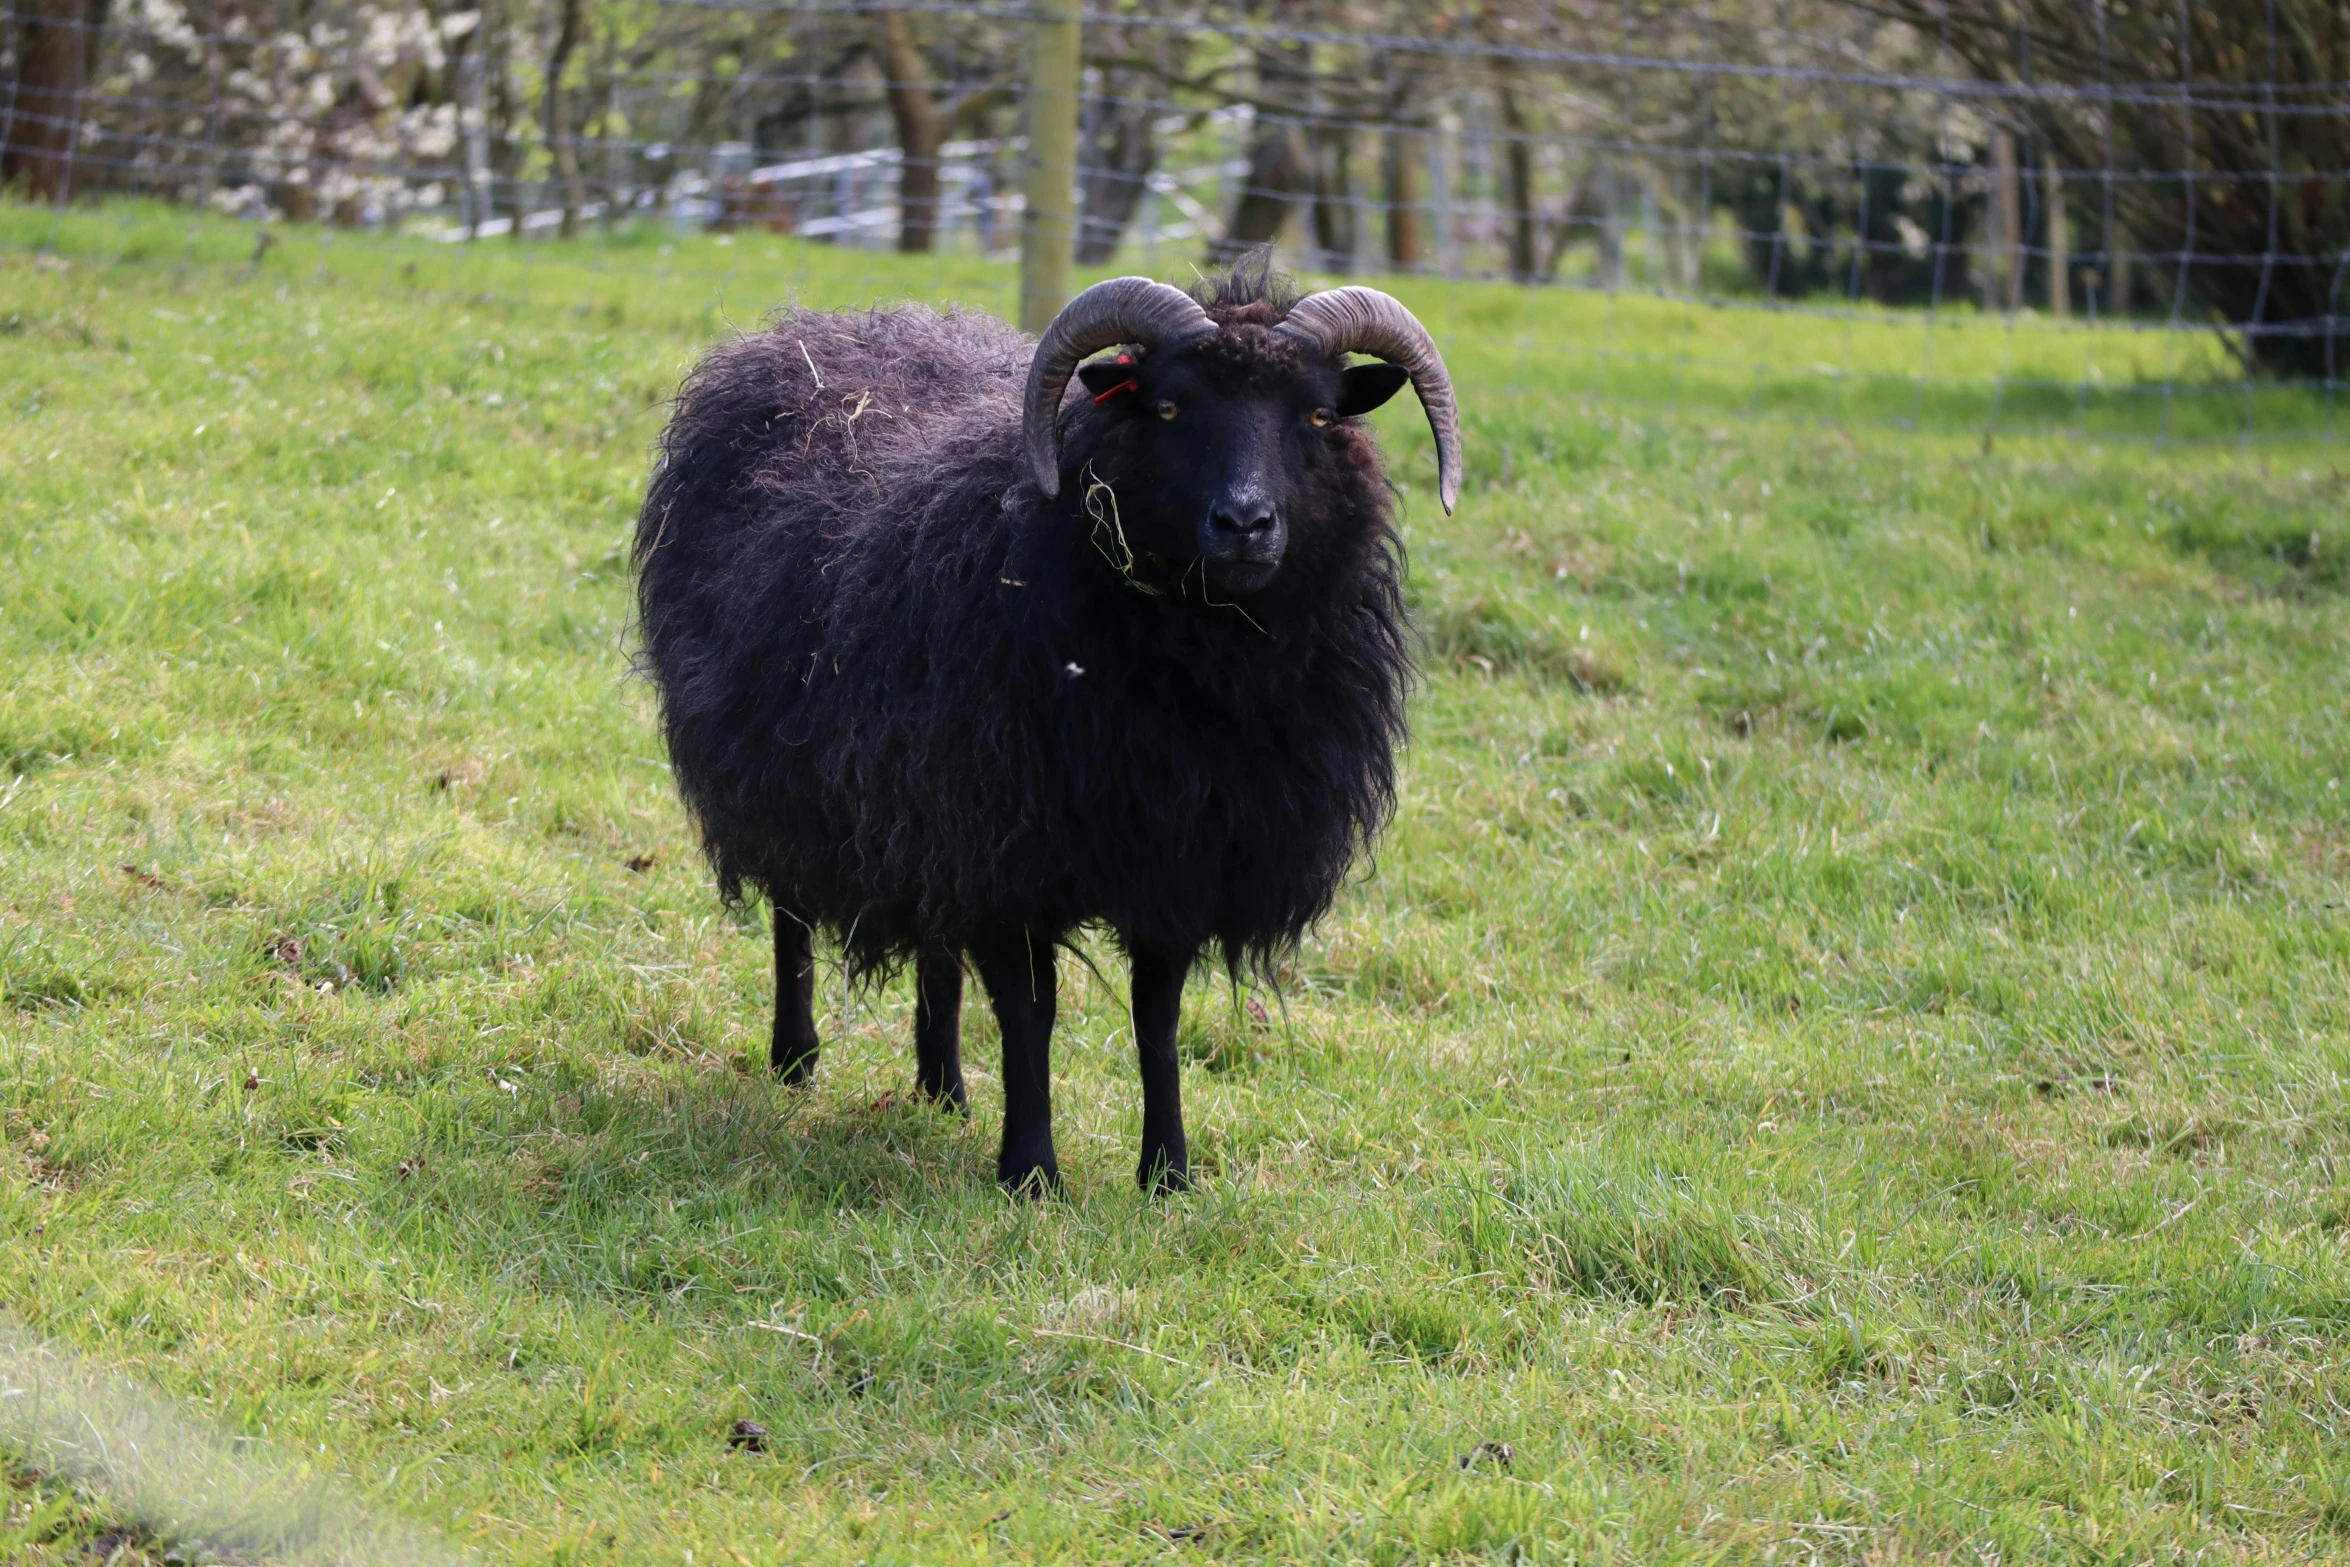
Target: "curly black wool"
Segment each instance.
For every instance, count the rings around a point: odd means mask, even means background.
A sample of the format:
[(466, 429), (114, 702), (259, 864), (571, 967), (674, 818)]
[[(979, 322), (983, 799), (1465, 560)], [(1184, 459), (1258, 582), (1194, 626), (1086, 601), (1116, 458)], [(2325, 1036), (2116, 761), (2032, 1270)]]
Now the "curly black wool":
[[(960, 952), (982, 928), (1018, 928), (1051, 941), (1098, 922), (1133, 943), (1220, 944), (1228, 964), (1264, 963), (1296, 942), (1328, 905), (1391, 809), (1412, 664), (1391, 498), (1369, 432), (1348, 423), (1316, 461), (1279, 583), (1243, 606), (1217, 604), (1195, 584), (1151, 582), (1120, 555), (1117, 498), (1149, 494), (1150, 475), (1119, 468), (1119, 427), (1075, 384), (1061, 409), (1069, 471), (1119, 474), (1107, 493), (1082, 482), (1047, 501), (1022, 461), (1021, 402), (1032, 342), (991, 317), (913, 307), (848, 314), (792, 309), (704, 358), (682, 387), (636, 532), (643, 665), (656, 687), (675, 776), (728, 900), (764, 892), (782, 916), (832, 933), (857, 971), (884, 970), (920, 950)], [(1289, 300), (1260, 265), (1212, 281), (1198, 295), (1225, 329), (1201, 350), (1234, 382), (1290, 374), (1298, 348), (1271, 335)]]

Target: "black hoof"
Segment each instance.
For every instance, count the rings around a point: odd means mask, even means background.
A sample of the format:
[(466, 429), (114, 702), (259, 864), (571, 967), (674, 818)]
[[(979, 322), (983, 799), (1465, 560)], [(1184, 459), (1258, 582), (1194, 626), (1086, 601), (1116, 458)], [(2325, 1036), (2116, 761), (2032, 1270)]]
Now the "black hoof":
[(818, 1062), (817, 1052), (810, 1051), (794, 1056), (779, 1054), (771, 1056), (771, 1070), (785, 1087), (802, 1088), (811, 1084)]
[(1160, 1156), (1145, 1160), (1138, 1172), (1138, 1184), (1147, 1196), (1155, 1196), (1185, 1193), (1193, 1188), (1185, 1162), (1171, 1162)]
[(970, 1111), (965, 1084), (959, 1078), (943, 1086), (918, 1081), (917, 1090), (926, 1101), (961, 1118), (968, 1118)]
[(1062, 1184), (1056, 1161), (1018, 1166), (999, 1165), (998, 1183), (1011, 1195), (1036, 1200), (1059, 1194)]

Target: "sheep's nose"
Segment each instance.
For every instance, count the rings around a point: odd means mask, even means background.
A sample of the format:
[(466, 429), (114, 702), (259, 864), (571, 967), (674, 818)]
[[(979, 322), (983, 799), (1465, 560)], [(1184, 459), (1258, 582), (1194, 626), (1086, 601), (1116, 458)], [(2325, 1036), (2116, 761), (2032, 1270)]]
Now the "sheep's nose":
[(1275, 526), (1276, 518), (1274, 508), (1267, 502), (1250, 501), (1220, 503), (1211, 510), (1208, 524), (1213, 533), (1239, 539), (1251, 539), (1268, 532)]

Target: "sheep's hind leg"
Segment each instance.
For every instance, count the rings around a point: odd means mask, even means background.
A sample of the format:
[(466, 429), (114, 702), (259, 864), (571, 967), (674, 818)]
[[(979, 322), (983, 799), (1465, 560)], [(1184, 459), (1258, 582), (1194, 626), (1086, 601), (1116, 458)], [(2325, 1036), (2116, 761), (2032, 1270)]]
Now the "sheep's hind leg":
[(1194, 949), (1137, 943), (1130, 948), (1132, 975), (1132, 1012), (1143, 1090), (1143, 1123), (1138, 1182), (1147, 1193), (1181, 1191), (1189, 1189), (1187, 1145), (1182, 1113), (1177, 1038), (1183, 986), (1195, 957)]
[(960, 1113), (968, 1113), (968, 1102), (960, 1058), (960, 1017), (964, 979), (959, 951), (936, 952), (926, 949), (917, 957), (915, 1035), (918, 1088), (926, 1099), (949, 1104)]
[(820, 1053), (813, 1015), (814, 991), (814, 958), (810, 927), (777, 904), (772, 911), (776, 961), (776, 1010), (770, 1060), (771, 1068), (787, 1085), (802, 1086), (812, 1078)]
[(1000, 929), (984, 933), (973, 945), (972, 953), (996, 1014), (1003, 1038), (1005, 1110), (1003, 1140), (998, 1169), (999, 1181), (1011, 1192), (1039, 1196), (1058, 1188), (1060, 1179), (1052, 1138), (1049, 1063), (1050, 1036), (1056, 1011), (1054, 959), (1051, 938), (1018, 929)]

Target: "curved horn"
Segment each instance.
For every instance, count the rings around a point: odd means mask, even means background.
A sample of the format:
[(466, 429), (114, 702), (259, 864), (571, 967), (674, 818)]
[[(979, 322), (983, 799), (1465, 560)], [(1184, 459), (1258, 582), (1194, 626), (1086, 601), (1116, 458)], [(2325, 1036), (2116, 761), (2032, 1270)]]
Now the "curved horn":
[(1387, 360), (1408, 371), (1436, 441), (1440, 500), (1447, 514), (1454, 510), (1462, 480), (1462, 446), (1454, 393), (1447, 369), (1430, 334), (1405, 306), (1386, 293), (1363, 286), (1347, 286), (1308, 296), (1292, 307), (1278, 331), (1307, 340), (1327, 353), (1363, 353)]
[(1061, 397), (1079, 361), (1089, 354), (1113, 345), (1133, 343), (1153, 348), (1182, 348), (1219, 330), (1199, 304), (1182, 291), (1145, 277), (1131, 276), (1103, 281), (1085, 290), (1064, 307), (1040, 337), (1031, 365), (1024, 401), (1024, 442), (1034, 476), (1046, 497), (1059, 494), (1059, 436), (1057, 417)]

